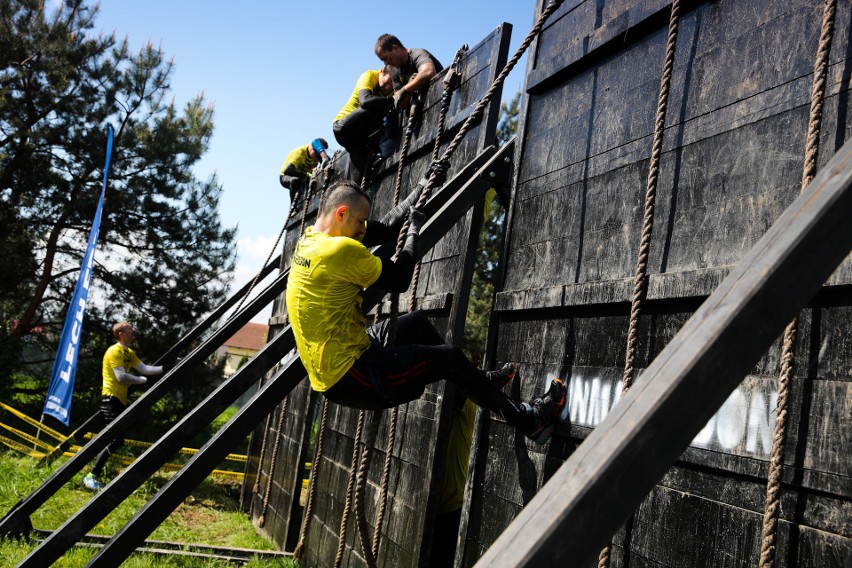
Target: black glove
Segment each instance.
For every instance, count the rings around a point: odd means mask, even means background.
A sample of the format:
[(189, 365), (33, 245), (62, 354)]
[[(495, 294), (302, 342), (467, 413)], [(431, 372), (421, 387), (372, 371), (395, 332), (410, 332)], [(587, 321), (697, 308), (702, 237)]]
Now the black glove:
[(425, 220), (425, 215), (419, 210), (413, 207), (411, 207), (409, 211), (409, 219), (410, 223), (406, 234), (406, 238), (403, 250), (409, 253), (413, 257), (415, 256), (416, 248), (416, 241)]
[(443, 160), (436, 160), (431, 163), (424, 177), (428, 180), (430, 177), (434, 177), (434, 184), (437, 186), (443, 185), (447, 178), (449, 167), (449, 161), (445, 159)]
[(407, 236), (418, 236), (425, 221), (425, 216), (422, 211), (421, 211), (413, 206), (409, 208), (409, 216), (410, 222), (407, 234)]

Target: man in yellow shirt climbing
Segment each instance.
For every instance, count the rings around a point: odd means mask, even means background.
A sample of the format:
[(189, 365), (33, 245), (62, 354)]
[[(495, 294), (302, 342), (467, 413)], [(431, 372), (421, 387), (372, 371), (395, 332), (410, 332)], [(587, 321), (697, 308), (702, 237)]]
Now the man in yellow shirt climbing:
[[(479, 406), (501, 413), (508, 423), (519, 428), (529, 437), (539, 442), (547, 441), (565, 405), (565, 387), (559, 379), (552, 381), (546, 393), (527, 403), (517, 403), (501, 390), (516, 374), (516, 366), (509, 362), (497, 371), (486, 372), (475, 368), (457, 346), (446, 344), (427, 318), (419, 311), (399, 316), (397, 324), (396, 345), (388, 345), (390, 319), (368, 328), (361, 307), (363, 290), (372, 285), (389, 292), (403, 292), (409, 287), (417, 257), (416, 250), (417, 237), (424, 220), (422, 213), (412, 207), (419, 196), (420, 186), (380, 221), (369, 221), (371, 205), (369, 196), (350, 180), (338, 180), (329, 187), (315, 225), (308, 228), (297, 244), (292, 259), (286, 294), (286, 304), (300, 357), (310, 379), (311, 387), (333, 402), (360, 409), (379, 409), (392, 407), (420, 398), (427, 384), (443, 379), (450, 381), (467, 397)], [(367, 247), (394, 239), (407, 216), (410, 222), (403, 249), (395, 260), (374, 256)]]
[[(130, 323), (124, 321), (114, 325), (112, 330), (117, 342), (107, 349), (103, 358), (102, 371), (102, 396), (100, 408), (107, 425), (127, 408), (129, 385), (145, 385), (149, 380), (144, 376), (161, 375), (164, 371), (164, 366), (151, 366), (144, 364), (130, 347), (136, 336), (136, 332)], [(83, 482), (84, 486), (93, 490), (100, 490), (103, 486), (101, 479), (104, 466), (110, 456), (123, 446), (125, 440), (120, 437), (111, 442), (96, 458), (91, 472), (84, 477)], [(134, 370), (138, 373), (133, 375)]]
[(348, 101), (336, 116), (333, 125), (334, 138), (348, 152), (350, 165), (348, 178), (359, 184), (364, 173), (368, 171), (368, 161), (371, 156), (371, 145), (375, 147), (383, 131), (383, 121), (388, 112), (393, 106), (393, 100), (389, 95), (393, 92), (390, 70), (386, 67), (380, 70), (368, 70), (361, 74), (356, 83), (355, 88)]
[(319, 163), (328, 160), (327, 150), (329, 145), (324, 138), (316, 138), (309, 144), (297, 147), (288, 154), (280, 171), (279, 180), (280, 184), (289, 190), (291, 207), (304, 192), (307, 187), (308, 178)]

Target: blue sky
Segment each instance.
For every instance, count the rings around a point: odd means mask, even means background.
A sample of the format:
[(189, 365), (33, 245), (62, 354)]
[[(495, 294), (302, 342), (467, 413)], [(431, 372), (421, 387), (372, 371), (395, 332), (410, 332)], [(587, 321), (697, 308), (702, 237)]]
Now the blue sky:
[[(382, 65), (372, 52), (376, 38), (383, 33), (395, 33), (406, 46), (427, 48), (447, 66), (461, 44), (475, 45), (503, 21), (513, 24), (510, 57), (533, 24), (535, 0), (446, 1), (434, 0), (418, 7), (412, 2), (327, 0), (323, 2), (188, 0), (102, 0), (95, 26), (120, 38), (127, 36), (131, 50), (136, 52), (150, 41), (175, 62), (171, 85), (176, 104), (180, 107), (201, 92), (215, 107), (215, 129), (209, 150), (195, 171), (202, 180), (216, 173), (225, 190), (220, 205), (225, 226), (238, 226), (238, 260), (233, 289), (245, 283), (261, 266), (281, 228), (289, 206), (288, 193), (278, 184), (278, 174), (288, 151), (319, 136), (328, 139), (332, 150), (337, 148), (330, 126), (334, 117), (350, 95), (357, 78), (365, 69), (377, 69)], [(504, 99), (522, 89), (526, 57), (509, 76), (504, 87)], [(268, 311), (254, 320), (266, 323)]]

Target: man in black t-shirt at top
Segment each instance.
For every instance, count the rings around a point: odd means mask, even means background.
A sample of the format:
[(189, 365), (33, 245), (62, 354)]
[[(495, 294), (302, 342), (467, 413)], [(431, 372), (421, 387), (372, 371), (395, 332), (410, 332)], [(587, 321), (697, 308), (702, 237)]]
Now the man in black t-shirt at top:
[(406, 49), (395, 35), (384, 34), (378, 37), (375, 47), (375, 53), (381, 61), (392, 68), (392, 78), (394, 90), (394, 103), (397, 108), (406, 108), (410, 103), (410, 98), (413, 93), (428, 86), (432, 78), (444, 68), (441, 64), (428, 50), (417, 48)]

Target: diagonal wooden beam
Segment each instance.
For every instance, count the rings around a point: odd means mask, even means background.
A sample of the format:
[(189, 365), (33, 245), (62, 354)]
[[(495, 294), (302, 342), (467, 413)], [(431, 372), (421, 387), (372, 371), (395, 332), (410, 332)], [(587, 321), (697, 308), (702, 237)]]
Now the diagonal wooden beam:
[(782, 331), (786, 324), (808, 303), (852, 248), (852, 140), (844, 145), (794, 203), (781, 216), (690, 319), (610, 413), (551, 478), (481, 558), (475, 566), (590, 566), (601, 548), (632, 513)]

